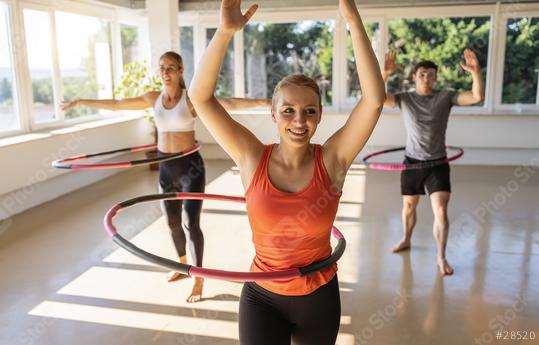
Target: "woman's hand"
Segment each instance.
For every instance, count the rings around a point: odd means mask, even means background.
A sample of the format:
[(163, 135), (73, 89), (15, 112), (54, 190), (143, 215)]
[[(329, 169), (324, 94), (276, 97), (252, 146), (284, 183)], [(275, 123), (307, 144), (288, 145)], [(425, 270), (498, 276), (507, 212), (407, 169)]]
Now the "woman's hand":
[(257, 4), (252, 5), (246, 12), (245, 14), (242, 14), (241, 7), (241, 0), (222, 0), (221, 4), (220, 15), (220, 25), (219, 29), (225, 32), (234, 33), (242, 29), (254, 14), (258, 8)]
[(74, 101), (65, 102), (65, 101), (61, 103), (60, 107), (62, 111), (65, 111), (72, 108), (77, 106), (79, 100), (72, 100)]

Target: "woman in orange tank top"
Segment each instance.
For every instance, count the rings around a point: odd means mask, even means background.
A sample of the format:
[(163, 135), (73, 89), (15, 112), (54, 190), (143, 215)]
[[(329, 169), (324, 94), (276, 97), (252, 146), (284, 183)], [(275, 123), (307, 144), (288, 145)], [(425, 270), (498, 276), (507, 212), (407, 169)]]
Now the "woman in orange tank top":
[[(351, 113), (345, 125), (337, 131), (320, 146), (310, 142), (321, 119), (322, 108), (320, 91), (315, 81), (303, 75), (294, 75), (283, 78), (276, 87), (272, 99), (271, 116), (278, 129), (280, 139), (278, 144), (264, 145), (247, 129), (232, 119), (214, 96), (217, 79), (227, 48), (235, 33), (243, 28), (256, 11), (257, 5), (252, 5), (244, 15), (241, 11), (239, 0), (222, 0), (220, 25), (199, 63), (205, 70), (197, 69), (190, 88), (191, 100), (203, 123), (239, 167), (241, 179), (246, 192), (248, 218), (252, 229), (256, 255), (251, 266), (251, 271), (273, 271), (302, 266), (327, 258), (331, 254), (330, 235), (346, 173), (370, 136), (379, 117), (385, 98), (384, 84), (376, 58), (353, 0), (339, 0), (339, 9), (350, 30), (359, 78), (362, 88), (362, 97)], [(241, 295), (239, 323), (241, 345), (289, 344), (292, 338), (296, 344), (335, 344), (340, 322), (340, 300), (336, 270), (336, 265), (298, 279), (245, 284)]]

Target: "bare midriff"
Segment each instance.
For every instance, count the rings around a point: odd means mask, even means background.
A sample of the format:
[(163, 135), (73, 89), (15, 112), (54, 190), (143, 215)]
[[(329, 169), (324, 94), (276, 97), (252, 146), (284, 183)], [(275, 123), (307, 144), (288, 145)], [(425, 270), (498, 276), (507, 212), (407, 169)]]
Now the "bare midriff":
[(158, 132), (158, 150), (165, 153), (174, 153), (178, 152), (183, 151), (195, 145), (195, 131), (188, 131), (184, 132)]

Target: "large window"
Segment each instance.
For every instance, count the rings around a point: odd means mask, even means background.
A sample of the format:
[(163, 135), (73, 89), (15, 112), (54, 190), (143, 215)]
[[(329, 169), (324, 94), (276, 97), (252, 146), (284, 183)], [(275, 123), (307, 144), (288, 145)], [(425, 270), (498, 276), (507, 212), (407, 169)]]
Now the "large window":
[(266, 98), (271, 97), (274, 87), (285, 75), (300, 73), (307, 75), (317, 81), (322, 93), (322, 101), (324, 105), (332, 105), (332, 85), (333, 43), (334, 21), (300, 21), (302, 22), (280, 24), (258, 23), (247, 25), (244, 29), (245, 87), (247, 96), (255, 98)]
[(53, 70), (51, 28), (51, 21), (49, 12), (40, 11), (29, 9), (24, 9), (24, 19), (26, 44), (29, 69), (32, 86), (32, 97), (33, 103), (32, 112), (33, 118), (35, 123), (41, 123), (57, 119), (54, 103)]
[(486, 16), (480, 17), (458, 17), (415, 19), (394, 19), (389, 22), (389, 47), (397, 52), (397, 62), (405, 67), (398, 71), (389, 79), (388, 88), (390, 92), (406, 91), (414, 87), (412, 77), (414, 65), (423, 60), (431, 60), (439, 66), (437, 78), (437, 87), (459, 90), (470, 90), (472, 85), (472, 79), (469, 74), (461, 70), (459, 63), (463, 58), (464, 48), (471, 48), (477, 53), (485, 80), (488, 56), (490, 25), (490, 17)]
[[(234, 45), (232, 41), (226, 54), (224, 62), (219, 75), (218, 82), (216, 89), (216, 96), (221, 97), (230, 97), (234, 96)], [(213, 28), (208, 28), (206, 31), (206, 40), (208, 44), (210, 42), (217, 29)]]
[(138, 59), (139, 53), (139, 34), (138, 27), (129, 25), (121, 24), (120, 27), (121, 42), (122, 54), (122, 65), (128, 64)]
[[(111, 112), (78, 106), (63, 113), (58, 103), (81, 98), (113, 98), (113, 71), (120, 71), (120, 65), (136, 61), (140, 55), (140, 47), (145, 46), (145, 32), (139, 25), (139, 15), (127, 9), (65, 1), (0, 1), (0, 137), (17, 132), (67, 124), (64, 120), (88, 121)], [(469, 113), (520, 113), (537, 114), (539, 107), (539, 18), (536, 4), (511, 5), (502, 3), (498, 8), (494, 5), (402, 7), (384, 9), (368, 8), (362, 9), (362, 17), (373, 48), (381, 63), (386, 50), (391, 49), (397, 52), (397, 64), (404, 66), (388, 79), (388, 91), (393, 93), (411, 90), (415, 87), (412, 77), (413, 66), (421, 60), (432, 60), (439, 65), (437, 87), (460, 91), (472, 89), (472, 77), (459, 66), (466, 47), (477, 51), (485, 81), (487, 99), (483, 108), (464, 108), (459, 111)], [(351, 41), (336, 7), (331, 11), (306, 7), (302, 11), (291, 12), (269, 11), (261, 13), (235, 37), (228, 49), (219, 76), (216, 95), (221, 97), (242, 96), (260, 98), (271, 98), (276, 83), (286, 74), (305, 73), (317, 81), (322, 92), (322, 101), (329, 111), (345, 111), (361, 96), (361, 87), (357, 75)], [(195, 56), (199, 56), (216, 31), (213, 27), (217, 11), (200, 13), (181, 11), (180, 16), (179, 45), (184, 64), (184, 78), (188, 86), (195, 70)], [(491, 35), (497, 29), (502, 35)], [(21, 38), (16, 42), (10, 42), (14, 37)], [(13, 20), (12, 14), (23, 20)]]
[(194, 74), (195, 67), (194, 60), (194, 50), (193, 31), (193, 27), (191, 26), (189, 27), (180, 27), (180, 53), (182, 57), (184, 66), (184, 79), (188, 87), (191, 81)]
[[(42, 3), (35, 1), (22, 2), (0, 0), (0, 136), (11, 135), (16, 132), (38, 130), (49, 127), (71, 124), (75, 121), (88, 121), (97, 119), (96, 115), (109, 115), (110, 111), (93, 109), (86, 107), (75, 107), (64, 112), (60, 108), (60, 102), (81, 99), (112, 98), (113, 80), (113, 70), (119, 70), (122, 63), (132, 62), (140, 56), (139, 50), (142, 30), (138, 24), (140, 16), (129, 10), (96, 5), (89, 5), (67, 2), (46, 2)], [(117, 59), (113, 58), (112, 43), (117, 44), (114, 50), (122, 54)], [(122, 24), (112, 18), (124, 18), (130, 25)], [(15, 15), (18, 20), (13, 20), (12, 15)], [(18, 4), (12, 8), (11, 3)], [(113, 65), (116, 61), (119, 66)]]
[[(110, 24), (102, 19), (56, 11), (56, 28), (61, 77), (63, 85), (64, 99), (68, 101), (78, 99), (112, 98), (112, 74), (110, 32)], [(99, 111), (84, 107), (76, 107), (67, 111), (65, 115), (66, 119), (71, 119), (85, 115), (98, 114)]]
[(20, 128), (20, 122), (14, 103), (14, 75), (10, 39), (10, 27), (9, 22), (8, 9), (6, 5), (0, 3), (0, 132), (11, 131), (16, 130)]
[(538, 83), (539, 65), (539, 17), (522, 17), (520, 18), (510, 18), (507, 22), (507, 28), (505, 58), (503, 84), (502, 103), (507, 104), (521, 103), (522, 104), (539, 104), (539, 87)]

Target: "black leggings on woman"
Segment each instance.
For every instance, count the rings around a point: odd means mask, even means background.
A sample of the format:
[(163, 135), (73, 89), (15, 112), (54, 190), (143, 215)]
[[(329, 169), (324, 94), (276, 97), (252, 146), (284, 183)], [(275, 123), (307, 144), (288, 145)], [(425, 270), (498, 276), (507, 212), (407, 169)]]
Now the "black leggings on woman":
[(286, 296), (273, 293), (252, 282), (245, 283), (241, 294), (239, 312), (239, 332), (241, 345), (290, 345), (292, 339), (296, 345), (335, 345), (340, 323), (340, 298), (338, 280), (336, 275), (332, 280), (307, 296)]
[[(177, 254), (181, 257), (186, 255), (186, 241), (190, 251), (191, 259), (190, 263), (197, 266), (202, 266), (204, 240), (200, 225), (200, 216), (202, 205), (202, 200), (172, 200), (163, 202), (168, 224)], [(199, 153), (197, 152), (184, 157), (160, 163), (160, 172), (159, 181), (162, 192), (166, 193), (173, 192), (196, 192), (203, 193), (205, 188), (205, 169), (203, 160)], [(165, 153), (159, 152), (160, 156)]]

